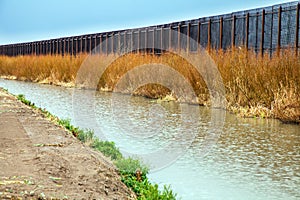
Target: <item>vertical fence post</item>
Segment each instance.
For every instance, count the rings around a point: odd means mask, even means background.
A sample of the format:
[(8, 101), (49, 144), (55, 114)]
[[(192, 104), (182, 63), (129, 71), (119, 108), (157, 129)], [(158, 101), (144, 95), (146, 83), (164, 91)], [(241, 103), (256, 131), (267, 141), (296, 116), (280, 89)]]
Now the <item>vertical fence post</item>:
[(144, 45), (145, 49), (145, 53), (147, 50), (148, 46), (147, 42), (148, 43), (147, 39), (148, 35), (148, 28), (146, 28), (145, 31), (145, 42), (144, 40), (145, 44), (145, 47)]
[(247, 51), (249, 47), (249, 11), (246, 15), (246, 32), (245, 45)]
[(199, 20), (198, 22), (197, 37), (197, 51), (200, 52), (201, 48), (200, 43), (200, 38), (201, 40), (200, 35), (201, 28), (200, 30), (201, 24), (201, 23)]
[[(53, 55), (56, 55), (57, 48), (56, 47), (56, 40), (54, 38), (53, 43)], [(37, 47), (37, 49), (38, 49), (38, 48)]]
[(141, 44), (140, 39), (140, 29), (138, 29), (138, 31), (137, 35), (138, 39), (137, 44), (138, 42), (137, 47), (137, 53), (140, 53)]
[(74, 37), (75, 47), (74, 54), (76, 57), (78, 50), (78, 45), (79, 41), (78, 43), (78, 37), (76, 37), (75, 39)]
[(70, 38), (69, 39), (69, 44), (68, 48), (70, 49), (68, 51), (71, 57), (73, 55), (72, 51), (73, 53), (73, 37), (72, 37)]
[(61, 50), (62, 49), (61, 45), (62, 47), (61, 43), (61, 39), (59, 39), (57, 40), (58, 44), (58, 54), (61, 54)]
[[(49, 54), (52, 55), (52, 40), (50, 40), (48, 41), (49, 45)], [(36, 53), (36, 44), (34, 45), (35, 47), (35, 55)]]
[[(45, 40), (44, 42), (45, 50), (44, 54), (47, 55), (48, 53), (48, 40)], [(31, 42), (31, 54), (33, 54), (33, 46)]]
[(160, 44), (160, 52), (162, 55), (163, 45), (163, 34), (164, 28), (165, 27), (161, 26), (161, 30), (160, 39), (161, 43)]
[[(51, 40), (48, 41), (49, 49), (49, 53), (51, 56), (52, 52), (52, 49)], [(34, 42), (34, 53), (36, 56), (36, 45)]]
[(85, 47), (85, 51), (88, 55), (89, 53), (89, 45), (90, 43), (89, 42), (90, 38), (89, 40), (90, 35), (86, 35), (88, 36), (85, 36), (85, 45), (86, 43)]
[(60, 53), (59, 52), (59, 39), (56, 39), (56, 54)]
[[(41, 46), (40, 48), (41, 50), (41, 55), (45, 54), (44, 53), (44, 41), (42, 41), (40, 42)], [(29, 54), (29, 44), (31, 43), (28, 43), (28, 48), (27, 46), (28, 50), (27, 54)]]
[(79, 44), (78, 47), (76, 54), (80, 54), (82, 52), (83, 42), (83, 37), (82, 36), (78, 38), (80, 46)]
[(109, 35), (110, 39), (111, 43), (110, 42), (111, 49), (111, 53), (114, 53), (114, 32), (112, 32), (110, 36)]
[(261, 29), (261, 38), (260, 49), (260, 53), (262, 57), (264, 53), (264, 37), (265, 27), (264, 29), (265, 25), (265, 9), (262, 10), (262, 14)]
[(169, 43), (168, 47), (169, 51), (172, 47), (172, 27), (170, 24), (169, 29), (169, 39), (168, 43)]
[(188, 22), (187, 29), (187, 53), (189, 53), (190, 49), (190, 32), (191, 24), (192, 23)]
[(72, 43), (71, 45), (72, 41), (72, 39), (70, 36), (68, 39), (68, 51), (67, 49), (69, 56), (73, 54), (71, 54), (72, 48), (71, 47)]
[(62, 41), (62, 55), (65, 55), (66, 49), (66, 38), (63, 38)]
[(299, 41), (299, 9), (300, 5), (298, 2), (296, 9), (296, 24), (295, 39), (295, 53), (297, 57), (298, 55), (298, 51), (299, 43), (298, 45)]
[(99, 39), (99, 54), (102, 54), (104, 52), (102, 51), (103, 43), (102, 34), (100, 34)]
[(13, 43), (12, 48), (12, 55), (15, 56), (15, 45)]
[(67, 55), (69, 54), (69, 49), (70, 43), (69, 42), (69, 38), (64, 38), (64, 47), (65, 45), (64, 50), (64, 54)]
[[(43, 55), (43, 42), (41, 41), (39, 41), (39, 54), (42, 55)], [(26, 43), (26, 49), (25, 53), (28, 54), (28, 43)]]
[(105, 40), (106, 49), (104, 50), (106, 50), (105, 54), (108, 55), (108, 33), (106, 33)]
[(95, 37), (94, 40), (94, 50), (95, 48), (94, 54), (96, 54), (97, 50), (97, 34), (95, 34), (94, 37)]
[[(43, 54), (46, 55), (47, 53), (47, 42), (45, 39), (43, 42)], [(30, 46), (30, 54), (32, 52), (31, 47), (31, 43)]]
[(180, 29), (180, 25), (178, 22), (178, 36), (177, 41), (178, 39), (177, 43), (178, 42), (177, 46), (179, 47), (177, 47), (178, 49), (179, 52), (181, 47), (180, 41), (181, 43), (180, 38), (180, 34), (181, 36), (180, 32), (181, 34)]
[(156, 28), (153, 28), (153, 37), (152, 46), (153, 44), (152, 49), (152, 53), (154, 56), (155, 52), (155, 32)]
[(236, 18), (236, 17), (237, 16), (233, 15), (232, 22), (232, 29), (231, 33), (232, 31), (231, 38), (231, 45), (233, 49), (235, 45), (235, 28), (236, 24), (235, 26)]
[(278, 31), (277, 46), (277, 54), (279, 57), (281, 45), (281, 13), (282, 9), (280, 5), (278, 12)]
[(219, 49), (221, 50), (222, 49), (223, 37), (223, 17), (220, 17), (219, 26), (220, 27), (219, 32)]
[(208, 24), (208, 34), (207, 32), (208, 36), (208, 41), (207, 45), (208, 47), (208, 51), (212, 50), (211, 49), (211, 19), (209, 19)]
[[(51, 55), (51, 40), (49, 40), (47, 41), (48, 45), (48, 54)], [(35, 55), (35, 45), (34, 43), (34, 48), (33, 52)]]
[(269, 51), (269, 55), (272, 56), (273, 52), (273, 33), (274, 19), (274, 8), (272, 8), (271, 21), (271, 30), (270, 37), (269, 41), (270, 39)]
[(75, 58), (77, 54), (78, 42), (78, 37), (74, 37), (73, 40), (73, 54)]
[(72, 56), (76, 56), (77, 41), (77, 38), (76, 37), (72, 37), (72, 46), (71, 53), (72, 51)]
[[(49, 54), (48, 53), (48, 40), (46, 40), (45, 43), (45, 55)], [(33, 53), (33, 48), (31, 48), (31, 53)], [(32, 46), (32, 45), (31, 44), (31, 46)]]
[(88, 48), (88, 37), (90, 37), (86, 35), (84, 38), (85, 40), (85, 48), (84, 48), (86, 53), (88, 53), (89, 49)]
[(131, 36), (131, 42), (130, 47), (131, 45), (130, 50), (130, 52), (134, 51), (133, 50), (134, 45), (133, 47), (134, 41), (134, 31), (133, 30), (130, 32)]
[(117, 52), (120, 56), (121, 52), (121, 32), (118, 32), (118, 45)]
[(126, 44), (127, 44), (127, 32), (125, 29), (124, 34), (124, 52), (122, 53), (127, 52), (127, 48), (128, 48)]
[[(55, 52), (54, 53), (56, 56), (58, 52), (58, 40), (57, 39), (54, 40), (54, 45), (55, 45)], [(39, 49), (39, 55), (41, 53)], [(39, 48), (40, 49), (40, 48)]]
[(93, 35), (90, 35), (90, 42), (89, 47), (90, 45), (89, 53), (92, 54), (92, 45)]
[[(54, 38), (52, 42), (53, 42), (53, 55), (56, 55), (57, 51), (56, 53), (57, 50), (56, 45), (56, 41)], [(37, 49), (39, 55), (39, 50), (38, 49), (39, 49), (37, 45)], [(37, 44), (38, 46), (38, 43)]]

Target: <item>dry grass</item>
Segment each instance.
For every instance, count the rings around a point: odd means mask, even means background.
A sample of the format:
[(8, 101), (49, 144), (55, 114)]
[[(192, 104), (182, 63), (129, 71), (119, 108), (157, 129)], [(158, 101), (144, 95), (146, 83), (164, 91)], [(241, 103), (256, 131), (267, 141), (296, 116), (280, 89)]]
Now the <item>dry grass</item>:
[(45, 55), (38, 56), (30, 55), (24, 56), (10, 57), (4, 56), (0, 56), (0, 75), (8, 77), (26, 81), (39, 82), (47, 84), (52, 84), (61, 85), (66, 83), (73, 84), (75, 79), (76, 74), (81, 64), (86, 57), (86, 55), (82, 55), (75, 57), (68, 55), (63, 56)]
[[(151, 79), (149, 71), (133, 71), (139, 66), (148, 65), (158, 63), (158, 64), (168, 66), (183, 76), (188, 81), (198, 98), (198, 103), (204, 105), (210, 105), (209, 93), (205, 83), (212, 84), (200, 75), (191, 64), (181, 57), (175, 54), (169, 53), (158, 56), (146, 54), (140, 54), (136, 53), (122, 56), (114, 55), (92, 55), (87, 58), (86, 54), (75, 57), (67, 56), (53, 56), (49, 55), (39, 56), (32, 56), (34, 55), (13, 57), (0, 56), (0, 75), (9, 76), (14, 76), (19, 80), (25, 80), (57, 84), (66, 83), (70, 83), (89, 88), (96, 88), (108, 91), (113, 91), (121, 80), (125, 83), (127, 89), (120, 92), (127, 92), (152, 98), (160, 98), (167, 95), (173, 95), (176, 88), (180, 88), (182, 82), (174, 78), (174, 75), (165, 71), (159, 72), (165, 80), (169, 80), (165, 87), (158, 83), (141, 85), (136, 86), (134, 81), (139, 82), (146, 78)], [(235, 48), (228, 51), (211, 51), (210, 55), (218, 67), (224, 82), (228, 109), (243, 116), (270, 117), (278, 118), (284, 121), (300, 122), (300, 58), (291, 50), (284, 50), (279, 54), (275, 54), (271, 57), (266, 53), (263, 58), (252, 51), (248, 51), (243, 48)], [(176, 98), (181, 101), (186, 101), (191, 102), (193, 97), (183, 97), (186, 92), (186, 87), (180, 92), (176, 94)], [(186, 55), (193, 60), (197, 61), (197, 54)], [(207, 65), (207, 61), (204, 61), (204, 65)], [(85, 67), (81, 66), (83, 62)]]
[(228, 109), (236, 111), (245, 116), (268, 117), (273, 117), (288, 121), (300, 122), (300, 60), (291, 49), (284, 50), (279, 54), (275, 54), (270, 57), (267, 53), (262, 57), (257, 55), (252, 51), (248, 51), (242, 48), (235, 48), (230, 51), (224, 52), (223, 51), (213, 52), (212, 57), (216, 62), (222, 75), (226, 88), (227, 99), (229, 103)]

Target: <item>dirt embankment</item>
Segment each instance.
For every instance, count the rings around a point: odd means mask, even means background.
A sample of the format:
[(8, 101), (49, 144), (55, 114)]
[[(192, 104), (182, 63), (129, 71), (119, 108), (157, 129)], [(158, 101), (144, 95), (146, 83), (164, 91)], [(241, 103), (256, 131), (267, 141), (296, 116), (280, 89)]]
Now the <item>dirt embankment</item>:
[(17, 101), (15, 97), (9, 94), (0, 88), (0, 199), (52, 199), (135, 199), (135, 194), (126, 187), (121, 181), (119, 175), (111, 161), (99, 153), (84, 145), (61, 127), (52, 123), (40, 113)]

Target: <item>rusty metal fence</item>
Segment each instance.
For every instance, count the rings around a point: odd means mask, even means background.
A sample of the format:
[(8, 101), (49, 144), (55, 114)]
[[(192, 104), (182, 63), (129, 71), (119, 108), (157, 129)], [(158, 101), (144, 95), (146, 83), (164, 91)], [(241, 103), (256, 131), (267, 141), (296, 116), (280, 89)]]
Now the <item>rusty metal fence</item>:
[[(298, 52), (299, 44), (299, 1), (261, 8), (248, 10), (222, 15), (202, 18), (154, 26), (132, 29), (123, 30), (68, 37), (24, 43), (0, 45), (0, 55), (5, 55), (12, 56), (34, 54), (34, 55), (51, 54), (66, 54), (75, 55), (83, 52), (104, 54), (115, 53), (122, 53), (123, 49), (132, 50), (146, 50), (153, 53), (160, 53), (161, 49), (184, 49), (190, 52), (198, 51), (199, 46), (189, 41), (193, 39), (204, 48), (223, 49), (227, 49), (233, 46), (243, 46), (262, 54), (266, 52), (272, 53), (283, 48), (291, 48)], [(189, 37), (182, 37), (182, 33), (188, 36)]]

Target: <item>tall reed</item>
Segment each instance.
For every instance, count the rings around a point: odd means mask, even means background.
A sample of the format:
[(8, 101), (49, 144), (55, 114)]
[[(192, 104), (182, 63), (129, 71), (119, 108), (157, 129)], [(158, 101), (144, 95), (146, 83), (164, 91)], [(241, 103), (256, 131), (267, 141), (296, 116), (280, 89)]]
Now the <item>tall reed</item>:
[(212, 58), (214, 59), (222, 75), (226, 88), (227, 99), (229, 104), (228, 106), (230, 110), (236, 111), (243, 115), (247, 115), (261, 117), (273, 117), (288, 121), (300, 122), (300, 60), (293, 50), (289, 49), (283, 50), (279, 53), (274, 53), (271, 57), (267, 52), (263, 57), (257, 54), (253, 51), (248, 51), (243, 48), (234, 48), (229, 51), (216, 51), (211, 53)]
[[(241, 47), (237, 47), (225, 51), (221, 50), (210, 51), (209, 54), (217, 66), (223, 79), (226, 92), (226, 98), (228, 103), (227, 109), (243, 116), (268, 117), (278, 118), (284, 121), (293, 122), (300, 122), (300, 60), (293, 50), (289, 49), (283, 50), (279, 53), (275, 53), (271, 56), (267, 53), (261, 56), (252, 51)], [(188, 61), (174, 53), (167, 53), (159, 55), (146, 54), (142, 53), (132, 53), (120, 57), (117, 55), (92, 55), (84, 54), (74, 57), (67, 55), (63, 56), (57, 55), (46, 55), (36, 56), (32, 55), (12, 57), (0, 56), (0, 75), (11, 78), (12, 76), (19, 80), (24, 80), (54, 84), (71, 83), (71, 85), (77, 84), (86, 87), (96, 87), (103, 90), (112, 91), (120, 79), (129, 71), (138, 66), (155, 63), (159, 63), (170, 67), (182, 75), (190, 84), (198, 97), (199, 103), (205, 105), (209, 105), (210, 97), (206, 84), (201, 76)], [(153, 98), (157, 98), (172, 94), (171, 89), (155, 83), (143, 85), (133, 91), (128, 90), (135, 94)], [(102, 75), (94, 80), (92, 78), (95, 74), (99, 73), (99, 68), (109, 64), (108, 60), (113, 61), (105, 70)], [(78, 73), (83, 63), (88, 66), (85, 73), (85, 71)], [(141, 80), (147, 73), (138, 75)], [(172, 76), (165, 75), (166, 78), (172, 80)], [(130, 87), (131, 80), (129, 76), (128, 87)], [(196, 56), (193, 54), (189, 54), (191, 58)], [(172, 84), (177, 84), (175, 79)], [(180, 100), (182, 97), (175, 97)]]
[(36, 82), (42, 82), (51, 84), (70, 83), (74, 82), (77, 71), (85, 58), (86, 58), (86, 54), (82, 54), (82, 55), (75, 57), (68, 55), (61, 56), (59, 55), (42, 55), (38, 56), (32, 55), (18, 56), (14, 57), (0, 56), (0, 75), (5, 76), (19, 80), (22, 80)]

